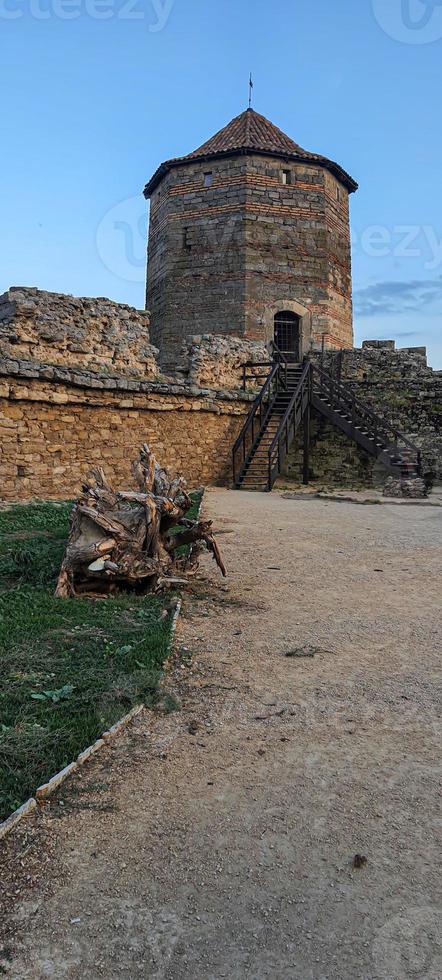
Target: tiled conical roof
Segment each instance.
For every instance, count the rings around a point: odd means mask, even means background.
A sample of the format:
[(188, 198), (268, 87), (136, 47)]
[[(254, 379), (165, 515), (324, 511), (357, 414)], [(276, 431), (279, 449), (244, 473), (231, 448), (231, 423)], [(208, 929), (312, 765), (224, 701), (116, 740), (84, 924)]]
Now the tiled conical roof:
[(351, 192), (356, 190), (358, 185), (339, 165), (323, 156), (305, 150), (265, 117), (250, 108), (236, 117), (198, 148), (185, 156), (172, 159), (162, 163), (145, 187), (144, 194), (148, 197), (168, 170), (173, 167), (199, 160), (209, 160), (217, 157), (244, 154), (257, 154), (274, 156), (322, 165), (331, 171)]
[(237, 149), (253, 149), (267, 152), (290, 153), (306, 152), (277, 127), (263, 116), (252, 109), (248, 109), (232, 120), (199, 148), (188, 156), (193, 159), (203, 155), (224, 152)]

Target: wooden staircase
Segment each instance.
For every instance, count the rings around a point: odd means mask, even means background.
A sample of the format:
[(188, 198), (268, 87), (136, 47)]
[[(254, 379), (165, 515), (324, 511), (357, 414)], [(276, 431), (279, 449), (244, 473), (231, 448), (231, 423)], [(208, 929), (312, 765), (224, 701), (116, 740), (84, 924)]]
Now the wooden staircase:
[[(310, 413), (312, 408), (327, 419), (368, 453), (379, 460), (389, 473), (401, 479), (411, 479), (421, 475), (421, 454), (410, 440), (357, 398), (350, 389), (323, 371), (306, 358), (301, 364), (289, 364), (279, 351), (268, 366), (270, 370), (233, 448), (233, 475), (235, 488), (256, 491), (270, 491), (282, 469), (284, 460), (295, 437), (302, 427), (304, 446), (304, 482), (308, 483), (308, 468), (310, 433)], [(249, 363), (244, 369), (260, 369), (264, 365)]]
[(293, 391), (298, 387), (303, 367), (299, 365), (294, 365), (287, 368), (287, 387), (281, 387), (276, 390), (275, 396), (264, 419), (253, 450), (249, 455), (244, 464), (244, 470), (242, 474), (241, 486), (245, 489), (267, 491), (269, 459), (269, 452), (277, 435), (282, 421), (289, 407)]

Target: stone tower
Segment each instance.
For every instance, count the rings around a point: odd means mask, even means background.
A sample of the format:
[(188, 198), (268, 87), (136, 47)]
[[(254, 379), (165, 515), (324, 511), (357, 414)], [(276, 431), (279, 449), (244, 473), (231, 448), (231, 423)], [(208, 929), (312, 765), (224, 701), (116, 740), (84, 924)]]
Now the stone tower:
[(164, 362), (170, 362), (177, 356), (185, 336), (202, 333), (230, 335), (275, 342), (295, 359), (324, 340), (327, 347), (353, 347), (349, 210), (349, 195), (358, 188), (356, 182), (336, 163), (320, 155), (306, 151), (255, 110), (247, 109), (194, 152), (162, 163), (145, 187), (144, 195), (151, 200), (150, 211), (146, 306), (151, 312), (151, 340), (160, 348)]

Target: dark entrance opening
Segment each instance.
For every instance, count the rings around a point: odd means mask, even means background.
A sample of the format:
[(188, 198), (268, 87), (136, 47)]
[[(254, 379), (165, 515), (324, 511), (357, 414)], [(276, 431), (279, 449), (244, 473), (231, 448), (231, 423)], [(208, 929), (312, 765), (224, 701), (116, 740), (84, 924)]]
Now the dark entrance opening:
[(290, 362), (298, 362), (300, 359), (300, 317), (296, 314), (290, 311), (281, 311), (276, 314), (274, 318), (274, 339), (277, 347)]

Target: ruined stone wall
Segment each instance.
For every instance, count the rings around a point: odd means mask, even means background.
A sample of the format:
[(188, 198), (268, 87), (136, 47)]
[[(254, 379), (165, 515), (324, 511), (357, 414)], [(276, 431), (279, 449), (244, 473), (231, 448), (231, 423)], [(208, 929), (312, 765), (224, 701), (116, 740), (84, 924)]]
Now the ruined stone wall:
[[(394, 342), (388, 348), (385, 341), (381, 346), (367, 346), (367, 341), (362, 348), (342, 352), (342, 379), (362, 401), (407, 436), (422, 450), (424, 466), (428, 472), (433, 473), (438, 480), (442, 480), (442, 371), (434, 371), (427, 364), (425, 349), (394, 349)], [(329, 353), (324, 360), (324, 370), (336, 370), (338, 362), (336, 357)]]
[[(337, 378), (340, 370), (342, 382), (351, 389), (370, 408), (409, 438), (421, 450), (425, 473), (437, 482), (442, 482), (442, 372), (433, 370), (427, 366), (425, 348), (394, 350), (394, 342), (369, 342), (360, 349), (346, 350), (340, 354), (326, 352), (323, 359), (318, 355), (313, 355), (319, 366), (322, 362), (325, 371)], [(330, 423), (318, 417), (312, 419), (311, 476), (316, 480), (344, 485), (377, 485), (381, 476), (379, 465), (343, 434), (339, 433)], [(302, 452), (298, 440), (291, 449), (285, 468), (286, 474), (300, 481), (302, 473)]]
[[(249, 362), (262, 362), (268, 365), (270, 356), (266, 346), (262, 343), (234, 337), (229, 338), (205, 334), (186, 338), (179, 362), (180, 370), (189, 383), (213, 389), (235, 390), (242, 389), (243, 379), (243, 365)], [(260, 368), (247, 370), (246, 390), (257, 390), (262, 385), (269, 370), (267, 365)], [(257, 378), (254, 382), (252, 375)]]
[(104, 298), (85, 298), (50, 292), (27, 287), (12, 287), (0, 297), (0, 356), (6, 358), (40, 361), (46, 363), (73, 367), (77, 366), (153, 378), (157, 375), (156, 350), (150, 343), (148, 314)]
[(112, 481), (122, 486), (132, 486), (130, 464), (142, 442), (149, 442), (161, 461), (174, 473), (182, 472), (192, 487), (201, 484), (228, 484), (231, 479), (231, 449), (250, 406), (250, 397), (233, 393), (204, 391), (193, 386), (158, 384), (126, 378), (113, 378), (74, 369), (56, 368), (29, 362), (26, 369), (17, 364), (16, 374), (11, 373), (12, 362), (0, 362), (0, 499), (13, 501), (33, 498), (65, 498), (76, 494), (91, 465), (102, 465)]

